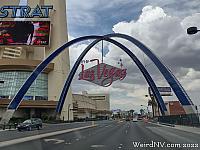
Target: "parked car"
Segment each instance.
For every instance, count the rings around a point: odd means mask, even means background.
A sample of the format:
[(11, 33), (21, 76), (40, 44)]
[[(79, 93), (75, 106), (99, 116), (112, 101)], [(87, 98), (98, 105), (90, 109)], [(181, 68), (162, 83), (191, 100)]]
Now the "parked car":
[(38, 129), (38, 131), (41, 127), (42, 129), (42, 120), (39, 118), (32, 118), (27, 120), (26, 120), (22, 123), (20, 123), (17, 127), (18, 131), (26, 130), (30, 131), (34, 128)]

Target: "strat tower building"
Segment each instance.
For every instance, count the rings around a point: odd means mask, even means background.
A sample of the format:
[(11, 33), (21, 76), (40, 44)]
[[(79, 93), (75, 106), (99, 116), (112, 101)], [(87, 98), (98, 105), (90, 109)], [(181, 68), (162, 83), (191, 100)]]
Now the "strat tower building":
[[(50, 25), (49, 44), (44, 46), (40, 45), (21, 45), (16, 44), (11, 46), (9, 45), (1, 45), (0, 48), (0, 111), (0, 117), (6, 111), (6, 107), (27, 78), (38, 64), (43, 60), (51, 53), (59, 47), (68, 41), (67, 27), (66, 12), (66, 0), (28, 0), (24, 2), (23, 0), (23, 6), (24, 3), (34, 9), (38, 5), (53, 5), (53, 9), (49, 10), (49, 18), (41, 18), (37, 17), (31, 18), (13, 18), (9, 17), (3, 18), (2, 17), (0, 21), (29, 21), (33, 22), (42, 21), (49, 21)], [(53, 60), (51, 64), (39, 75), (37, 79), (32, 85), (24, 97), (22, 102), (19, 107), (15, 112), (13, 117), (42, 117), (46, 115), (53, 115), (61, 92), (66, 78), (70, 70), (69, 51), (67, 48), (66, 50)], [(60, 118), (63, 120), (73, 120), (73, 111), (71, 111), (73, 107), (72, 100), (72, 95), (71, 90), (69, 90)], [(6, 0), (0, 0), (0, 7), (7, 5), (18, 5), (22, 3), (22, 0), (14, 0), (10, 1)]]

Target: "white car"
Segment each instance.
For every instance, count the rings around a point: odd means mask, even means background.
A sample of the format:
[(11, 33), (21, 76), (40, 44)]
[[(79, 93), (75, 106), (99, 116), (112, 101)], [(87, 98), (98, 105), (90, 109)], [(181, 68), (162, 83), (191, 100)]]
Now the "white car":
[(138, 121), (137, 118), (132, 118), (134, 119), (131, 121), (136, 122)]

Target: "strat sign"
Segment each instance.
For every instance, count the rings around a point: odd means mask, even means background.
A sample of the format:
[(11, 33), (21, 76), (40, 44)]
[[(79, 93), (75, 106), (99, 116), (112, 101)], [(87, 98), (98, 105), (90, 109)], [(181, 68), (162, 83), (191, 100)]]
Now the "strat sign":
[(51, 5), (44, 5), (40, 6), (38, 5), (34, 8), (33, 9), (29, 6), (17, 6), (14, 5), (10, 6), (4, 6), (0, 7), (0, 18), (5, 18), (9, 16), (12, 18), (32, 18), (36, 17), (43, 18), (47, 18), (49, 17), (49, 13), (52, 8), (53, 10), (53, 6)]
[(101, 86), (106, 87), (110, 86), (113, 82), (114, 81), (118, 80), (122, 80), (126, 77), (127, 71), (127, 69), (121, 69), (104, 63), (100, 63), (99, 65), (99, 60), (97, 59), (93, 59), (88, 62), (97, 61), (97, 65), (94, 66), (90, 68), (86, 69), (83, 63), (81, 64), (82, 70), (79, 74), (79, 80), (85, 80)]

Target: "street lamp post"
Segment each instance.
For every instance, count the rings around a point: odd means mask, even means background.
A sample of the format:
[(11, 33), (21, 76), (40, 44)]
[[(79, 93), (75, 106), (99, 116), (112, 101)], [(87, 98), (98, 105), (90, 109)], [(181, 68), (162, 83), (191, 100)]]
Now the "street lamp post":
[(191, 34), (189, 35), (194, 34), (196, 34), (199, 30), (200, 32), (200, 30), (197, 29), (197, 27), (189, 27), (187, 30), (187, 34)]
[[(198, 122), (199, 124), (200, 122), (199, 117), (198, 106), (196, 105), (197, 114)], [(200, 106), (200, 105), (199, 104), (199, 106)]]
[[(199, 116), (200, 118), (199, 112), (197, 112), (198, 120), (200, 125), (200, 119)], [(199, 107), (200, 109), (200, 104)], [(198, 109), (198, 108), (197, 107), (197, 109)]]
[[(194, 27), (189, 27), (187, 30), (187, 34), (191, 35), (194, 34), (195, 34), (200, 31), (198, 28), (193, 26)], [(198, 110), (198, 106), (196, 106), (197, 113), (198, 123), (200, 123), (199, 114)]]

